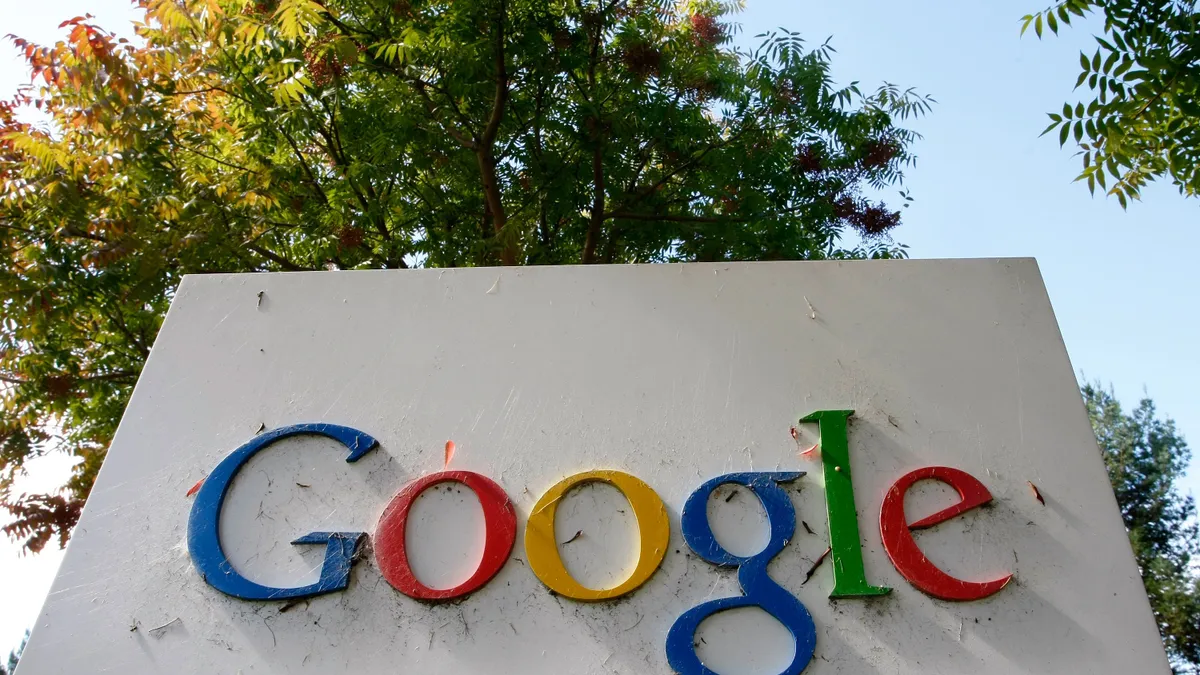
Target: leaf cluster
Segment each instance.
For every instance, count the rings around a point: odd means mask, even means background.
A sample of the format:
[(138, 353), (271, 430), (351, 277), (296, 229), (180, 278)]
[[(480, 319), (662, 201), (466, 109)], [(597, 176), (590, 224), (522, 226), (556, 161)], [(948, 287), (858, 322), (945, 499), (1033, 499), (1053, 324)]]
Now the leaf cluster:
[[(832, 83), (830, 45), (809, 46), (797, 33), (781, 30), (757, 36), (753, 51), (733, 47), (735, 5), (695, 0), (146, 0), (136, 43), (119, 39), (82, 16), (63, 23), (68, 38), (50, 47), (12, 38), (28, 64), (33, 83), (0, 108), (0, 320), (0, 403), (0, 495), (16, 519), (8, 531), (35, 548), (68, 530), (91, 485), (181, 275), (190, 273), (543, 264), (891, 257), (906, 255), (890, 236), (901, 215), (877, 197), (900, 184), (917, 136), (901, 122), (929, 111), (931, 99), (889, 83), (872, 90)], [(62, 502), (10, 495), (11, 482), (29, 458), (57, 447), (82, 459)], [(32, 105), (50, 121), (30, 126), (15, 113)]]
[(1151, 181), (1168, 176), (1183, 196), (1195, 196), (1200, 189), (1200, 73), (1200, 17), (1194, 3), (1175, 0), (1065, 0), (1040, 12), (1023, 17), (1022, 34), (1031, 27), (1040, 38), (1045, 30), (1055, 33), (1078, 18), (1099, 12), (1104, 18), (1103, 33), (1095, 37), (1097, 48), (1092, 54), (1080, 53), (1080, 72), (1075, 87), (1090, 90), (1091, 100), (1065, 103), (1061, 112), (1049, 113), (1050, 123), (1042, 134), (1056, 132), (1061, 145), (1076, 144), (1084, 166), (1076, 180), (1085, 181), (1093, 194), (1097, 187), (1116, 197), (1123, 208)]
[(1160, 418), (1152, 400), (1144, 398), (1133, 411), (1126, 413), (1111, 391), (1106, 391), (1096, 384), (1086, 384), (1082, 389), (1084, 400), (1130, 539), (1163, 640), (1178, 672), (1196, 672), (1200, 665), (1200, 579), (1192, 567), (1200, 558), (1200, 526), (1193, 497), (1180, 494), (1177, 484), (1185, 473), (1191, 457), (1190, 448), (1178, 433), (1173, 420)]
[(14, 675), (21, 656), (28, 642), (30, 631), (26, 630), (25, 634), (20, 644), (13, 650), (9, 654), (7, 660), (7, 664), (0, 664), (0, 675)]

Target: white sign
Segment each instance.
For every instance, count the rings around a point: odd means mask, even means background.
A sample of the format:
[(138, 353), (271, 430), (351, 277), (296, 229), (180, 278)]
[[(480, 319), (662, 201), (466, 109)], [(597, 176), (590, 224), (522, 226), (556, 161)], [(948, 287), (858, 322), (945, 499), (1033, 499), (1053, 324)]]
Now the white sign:
[(180, 673), (664, 674), (891, 673), (1169, 673), (1167, 662), (1035, 261), (1011, 260), (772, 263), (391, 271), (186, 277), (137, 386), (20, 667), (22, 675), (95, 672)]

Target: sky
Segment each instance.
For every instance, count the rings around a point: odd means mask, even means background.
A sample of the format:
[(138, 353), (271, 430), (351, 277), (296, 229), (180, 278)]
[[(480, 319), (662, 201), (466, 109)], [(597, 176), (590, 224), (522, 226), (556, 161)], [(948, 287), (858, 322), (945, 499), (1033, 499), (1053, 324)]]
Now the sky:
[[(1040, 41), (1031, 34), (1019, 37), (1019, 17), (1047, 5), (1043, 0), (970, 3), (928, 0), (918, 3), (849, 1), (747, 0), (746, 10), (734, 18), (741, 26), (738, 43), (752, 45), (756, 34), (782, 27), (798, 31), (814, 44), (831, 37), (834, 48), (833, 76), (841, 83), (857, 80), (866, 89), (885, 81), (915, 87), (939, 101), (929, 116), (910, 125), (925, 137), (915, 145), (919, 163), (907, 172), (906, 183), (915, 198), (895, 236), (917, 258), (1031, 256), (1038, 259), (1074, 368), (1084, 378), (1112, 385), (1128, 407), (1147, 393), (1200, 449), (1200, 394), (1189, 383), (1200, 380), (1200, 222), (1200, 201), (1183, 199), (1168, 183), (1145, 190), (1143, 200), (1123, 212), (1115, 200), (1090, 196), (1085, 186), (1071, 183), (1080, 168), (1079, 160), (1049, 137), (1037, 137), (1047, 122), (1045, 111), (1060, 109), (1078, 75), (1078, 51), (1091, 52), (1097, 23), (1066, 29), (1060, 37)], [(62, 556), (58, 550), (21, 558), (14, 544), (0, 539), (0, 651), (16, 645), (35, 620)], [(63, 20), (91, 12), (104, 27), (130, 36), (129, 22), (140, 17), (127, 0), (0, 0), (0, 31), (49, 44), (65, 33), (56, 26)], [(69, 463), (51, 456), (35, 465), (23, 488), (36, 492), (60, 483)], [(27, 77), (11, 44), (0, 44), (0, 96), (6, 96)], [(1183, 490), (1200, 495), (1200, 462), (1194, 461)]]

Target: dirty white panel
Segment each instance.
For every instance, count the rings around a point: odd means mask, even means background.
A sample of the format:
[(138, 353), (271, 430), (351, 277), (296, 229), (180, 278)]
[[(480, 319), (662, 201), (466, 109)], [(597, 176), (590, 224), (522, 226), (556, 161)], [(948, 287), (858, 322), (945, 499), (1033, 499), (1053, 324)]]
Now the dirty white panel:
[[(813, 614), (819, 638), (808, 673), (1167, 673), (1166, 662), (1040, 275), (1033, 260), (786, 263), (396, 271), (187, 277), (143, 373), (21, 665), (21, 675), (93, 673), (361, 673), (488, 674), (671, 673), (663, 650), (667, 631), (679, 614), (707, 600), (739, 594), (736, 576), (696, 558), (679, 534), (679, 512), (690, 492), (707, 479), (732, 471), (803, 470), (809, 474), (787, 488), (803, 526), (769, 570)], [(383, 580), (370, 554), (354, 568), (348, 589), (296, 604), (234, 600), (206, 585), (191, 565), (185, 542), (190, 487), (257, 431), (305, 421), (353, 426), (379, 439), (382, 446), (351, 465), (334, 442), (318, 438), (288, 439), (255, 457), (238, 475), (221, 521), (222, 538), (237, 569), (257, 582), (296, 587), (317, 580), (323, 552), (286, 543), (313, 530), (372, 531), (385, 505), (409, 480), (443, 468), (446, 440), (458, 446), (450, 467), (481, 472), (501, 484), (516, 505), (520, 532), (508, 563), (485, 588), (459, 602), (431, 606), (400, 595)], [(626, 470), (650, 484), (667, 504), (673, 536), (662, 566), (643, 588), (614, 602), (577, 603), (547, 592), (524, 560), (523, 529), (531, 507), (547, 488), (574, 472), (600, 468)], [(949, 465), (976, 475), (996, 496), (992, 505), (917, 534), (918, 544), (945, 571), (974, 581), (1014, 572), (1010, 587), (980, 602), (946, 603), (922, 594), (899, 575), (882, 550), (877, 517), (886, 488), (905, 472), (927, 465)], [(828, 544), (820, 463), (798, 455), (816, 440), (816, 427), (801, 426), (798, 442), (788, 428), (814, 409), (856, 409), (849, 434), (865, 566), (871, 582), (894, 587), (887, 597), (830, 601), (830, 561), (804, 579)], [(609, 585), (626, 577), (638, 555), (636, 522), (619, 492), (599, 484), (572, 491), (560, 504), (556, 529), (567, 568), (588, 585)], [(452, 587), (468, 577), (482, 554), (480, 502), (451, 483), (417, 501), (408, 540), (417, 577), (434, 588)], [(789, 633), (770, 617), (750, 608), (720, 615), (702, 624), (698, 652), (721, 675), (776, 674), (792, 657)], [(710, 498), (709, 513), (718, 540), (734, 552), (752, 553), (768, 539), (764, 513), (750, 493), (725, 487)], [(909, 512), (924, 515), (955, 500), (949, 489), (925, 483), (908, 496)], [(1034, 500), (1029, 481), (1039, 486), (1046, 504)]]

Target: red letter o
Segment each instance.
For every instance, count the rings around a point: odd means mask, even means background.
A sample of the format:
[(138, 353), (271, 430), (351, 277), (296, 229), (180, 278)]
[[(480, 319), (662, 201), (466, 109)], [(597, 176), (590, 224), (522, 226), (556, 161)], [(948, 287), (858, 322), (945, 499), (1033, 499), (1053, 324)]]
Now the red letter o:
[[(439, 472), (425, 476), (410, 483), (389, 503), (379, 521), (374, 538), (376, 560), (383, 576), (398, 591), (414, 599), (435, 601), (457, 598), (477, 590), (487, 583), (504, 565), (512, 549), (516, 535), (516, 514), (509, 497), (497, 483), (478, 473), (457, 470)], [(471, 577), (459, 585), (448, 589), (432, 589), (416, 579), (409, 562), (406, 547), (406, 526), (411, 507), (416, 498), (428, 488), (444, 482), (459, 482), (471, 489), (479, 499), (484, 514), (485, 532), (484, 551), (479, 565)]]

